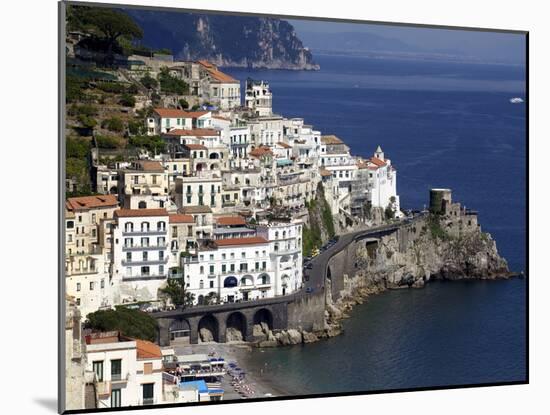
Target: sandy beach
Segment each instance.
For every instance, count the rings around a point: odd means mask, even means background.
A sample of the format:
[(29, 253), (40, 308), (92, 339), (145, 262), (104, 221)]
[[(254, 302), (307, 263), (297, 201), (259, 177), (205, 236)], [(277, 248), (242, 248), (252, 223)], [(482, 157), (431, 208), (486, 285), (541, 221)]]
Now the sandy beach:
[[(288, 391), (282, 390), (279, 386), (275, 386), (266, 373), (261, 369), (251, 368), (247, 363), (247, 354), (251, 352), (251, 346), (245, 343), (207, 343), (188, 345), (173, 345), (176, 355), (201, 354), (215, 353), (216, 356), (224, 358), (227, 363), (234, 362), (245, 371), (245, 378), (244, 383), (249, 386), (255, 391), (253, 398), (258, 398), (282, 396), (286, 396), (290, 395)], [(246, 400), (235, 389), (231, 384), (232, 379), (230, 375), (225, 375), (222, 382), (222, 387), (225, 391), (224, 396), (224, 400)]]

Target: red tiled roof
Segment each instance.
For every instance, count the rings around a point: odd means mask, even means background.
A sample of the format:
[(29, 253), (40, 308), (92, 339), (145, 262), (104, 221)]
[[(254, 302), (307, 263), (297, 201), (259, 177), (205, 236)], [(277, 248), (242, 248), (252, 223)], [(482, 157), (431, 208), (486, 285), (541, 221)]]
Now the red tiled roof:
[(268, 147), (261, 146), (254, 149), (249, 152), (249, 155), (253, 157), (259, 157), (267, 155), (273, 155), (273, 154), (270, 148)]
[(328, 145), (335, 144), (344, 144), (342, 140), (335, 135), (325, 135), (321, 136), (321, 142), (324, 144), (330, 144)]
[(198, 128), (194, 129), (174, 129), (166, 133), (166, 135), (185, 136), (217, 136), (219, 135), (219, 131), (215, 129), (203, 129)]
[(332, 173), (329, 171), (325, 169), (321, 168), (320, 171), (321, 176), (325, 176), (324, 177), (328, 176), (332, 176)]
[(206, 110), (202, 111), (186, 111), (185, 114), (184, 118), (198, 118), (207, 114), (211, 112), (209, 111)]
[(383, 161), (375, 157), (371, 157), (369, 160), (369, 162), (379, 167), (387, 166), (385, 165), (387, 164)]
[(141, 359), (162, 358), (162, 354), (161, 350), (159, 346), (151, 342), (139, 339), (135, 339), (137, 348), (137, 359)]
[(207, 150), (207, 147), (201, 144), (197, 144), (189, 143), (190, 144), (185, 144), (185, 148), (186, 147), (191, 150)]
[(218, 247), (225, 246), (253, 245), (260, 244), (265, 244), (269, 242), (264, 238), (255, 236), (256, 237), (235, 238), (231, 238), (215, 240), (214, 242)]
[(224, 73), (218, 70), (217, 67), (208, 61), (204, 60), (199, 60), (198, 63), (202, 65), (207, 70), (214, 80), (221, 82), (235, 83), (239, 81)]
[(66, 208), (71, 211), (86, 210), (94, 208), (111, 207), (117, 206), (118, 204), (116, 195), (98, 195), (96, 196), (91, 196), (77, 197), (69, 198), (66, 202)]
[(212, 118), (228, 121), (231, 121), (231, 119), (223, 116), (217, 115), (212, 115)]
[(164, 169), (162, 165), (159, 161), (143, 160), (137, 163), (141, 168), (144, 171), (164, 171)]
[(115, 217), (142, 217), (163, 216), (168, 216), (167, 209), (161, 208), (159, 209), (120, 209), (115, 211)]
[(186, 112), (182, 110), (178, 109), (166, 108), (155, 108), (154, 111), (156, 113), (161, 117), (164, 118), (185, 118), (185, 116)]
[(216, 218), (217, 225), (225, 226), (246, 225), (246, 222), (244, 218), (240, 216), (224, 216)]
[(277, 142), (277, 146), (278, 145), (284, 148), (293, 148), (290, 145), (284, 142)]
[(192, 215), (180, 214), (170, 214), (169, 217), (169, 222), (172, 223), (194, 223), (194, 220)]

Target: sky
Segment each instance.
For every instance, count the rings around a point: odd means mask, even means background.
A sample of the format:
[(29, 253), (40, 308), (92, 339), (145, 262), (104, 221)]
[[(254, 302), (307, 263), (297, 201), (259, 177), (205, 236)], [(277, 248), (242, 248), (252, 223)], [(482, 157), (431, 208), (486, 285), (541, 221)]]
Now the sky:
[[(295, 20), (288, 20), (294, 27), (299, 36), (308, 39), (314, 34), (325, 36), (340, 33), (349, 33), (351, 38), (355, 34), (368, 33), (382, 38), (405, 43), (411, 48), (411, 52), (446, 53), (487, 61), (520, 64), (525, 64), (525, 35), (521, 34), (474, 31), (438, 29), (357, 23), (341, 23), (321, 21)], [(305, 47), (309, 43), (305, 41)]]

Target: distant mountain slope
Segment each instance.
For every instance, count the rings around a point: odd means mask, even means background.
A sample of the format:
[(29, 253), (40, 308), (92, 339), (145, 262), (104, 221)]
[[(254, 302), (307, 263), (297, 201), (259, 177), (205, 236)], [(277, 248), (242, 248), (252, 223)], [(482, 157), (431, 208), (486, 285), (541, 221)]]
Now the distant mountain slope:
[(155, 48), (170, 48), (177, 58), (188, 60), (207, 59), (220, 66), (246, 67), (278, 69), (319, 69), (314, 62), (311, 52), (303, 46), (302, 42), (297, 36), (292, 25), (288, 22), (273, 18), (168, 12), (141, 10), (124, 10), (139, 24), (144, 33), (142, 44)]

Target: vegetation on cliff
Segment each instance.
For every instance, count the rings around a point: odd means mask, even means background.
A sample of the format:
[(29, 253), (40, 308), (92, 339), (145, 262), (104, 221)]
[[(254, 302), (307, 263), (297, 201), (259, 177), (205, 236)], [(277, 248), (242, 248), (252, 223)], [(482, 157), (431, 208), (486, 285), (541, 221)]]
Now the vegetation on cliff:
[(308, 225), (304, 225), (302, 234), (303, 248), (303, 252), (305, 256), (309, 256), (312, 250), (320, 247), (335, 235), (335, 228), (333, 218), (330, 207), (325, 198), (323, 187), (320, 183), (317, 188), (316, 198), (309, 202), (307, 206), (309, 217)]
[(119, 331), (126, 336), (155, 342), (157, 330), (157, 321), (148, 314), (139, 310), (132, 309), (122, 306), (118, 306), (114, 309), (106, 310), (101, 310), (88, 314), (84, 327), (98, 331), (106, 332), (107, 331)]

